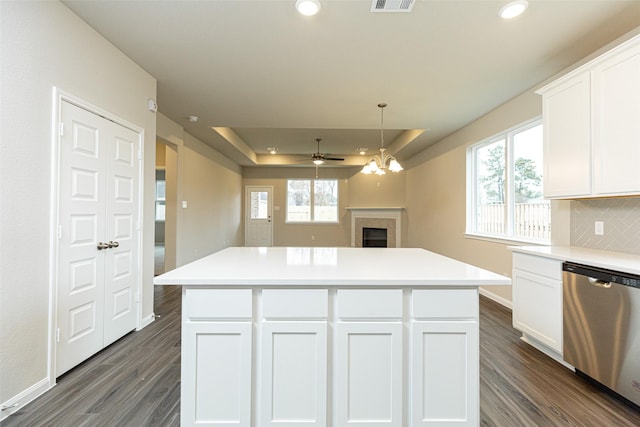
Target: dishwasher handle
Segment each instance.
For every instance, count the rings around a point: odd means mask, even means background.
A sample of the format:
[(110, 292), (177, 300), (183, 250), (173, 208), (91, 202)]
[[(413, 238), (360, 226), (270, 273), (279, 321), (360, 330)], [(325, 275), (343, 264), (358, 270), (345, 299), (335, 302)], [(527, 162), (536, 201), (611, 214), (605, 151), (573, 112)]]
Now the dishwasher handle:
[(590, 284), (596, 287), (607, 289), (611, 288), (612, 284), (611, 282), (606, 281), (591, 277), (587, 277)]

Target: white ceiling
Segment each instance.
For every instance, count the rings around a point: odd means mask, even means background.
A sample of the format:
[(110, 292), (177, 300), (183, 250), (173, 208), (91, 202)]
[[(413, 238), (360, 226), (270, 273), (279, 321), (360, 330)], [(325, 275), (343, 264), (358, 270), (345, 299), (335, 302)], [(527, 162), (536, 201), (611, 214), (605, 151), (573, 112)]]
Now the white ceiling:
[[(64, 1), (69, 8), (157, 79), (159, 111), (184, 127), (186, 131), (245, 166), (270, 163), (300, 163), (301, 158), (286, 154), (310, 154), (316, 151), (316, 138), (322, 138), (321, 151), (336, 156), (352, 156), (340, 165), (362, 164), (354, 149), (366, 146), (372, 154), (380, 145), (380, 102), (389, 103), (384, 112), (385, 144), (403, 161), (565, 68), (609, 42), (640, 25), (640, 0), (531, 0), (526, 14), (508, 22), (498, 17), (498, 9), (508, 1), (481, 0), (417, 0), (411, 13), (370, 13), (371, 0), (322, 0), (322, 10), (314, 17), (303, 17), (294, 10), (295, 0), (123, 1)], [(278, 156), (264, 156), (271, 146), (279, 147)], [(190, 123), (185, 117), (199, 115), (198, 123)]]

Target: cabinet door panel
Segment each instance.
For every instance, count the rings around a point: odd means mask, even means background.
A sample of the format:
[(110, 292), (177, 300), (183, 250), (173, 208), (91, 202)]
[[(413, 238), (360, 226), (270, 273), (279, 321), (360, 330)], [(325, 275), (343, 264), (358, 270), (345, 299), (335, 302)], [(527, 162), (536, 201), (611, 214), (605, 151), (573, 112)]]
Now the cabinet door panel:
[(335, 375), (336, 389), (335, 406), (337, 427), (348, 426), (355, 424), (371, 426), (402, 426), (402, 323), (346, 323), (336, 324), (336, 343)]
[(638, 167), (640, 156), (640, 46), (625, 50), (598, 65), (593, 72), (594, 145), (594, 193), (601, 195), (638, 193), (640, 189), (640, 174)]
[(515, 328), (529, 335), (558, 352), (562, 353), (562, 282), (531, 273), (513, 269), (513, 322)]
[(587, 195), (591, 194), (591, 173), (590, 78), (587, 72), (560, 84), (547, 92), (543, 93), (544, 165), (544, 196), (549, 198)]
[(249, 427), (251, 414), (251, 323), (199, 322), (201, 323), (187, 323), (183, 325), (181, 392), (181, 424), (186, 426), (197, 425), (214, 425), (218, 427), (234, 426), (239, 427)]
[(411, 375), (412, 383), (412, 426), (432, 426), (436, 425), (461, 426), (477, 426), (479, 421), (478, 390), (479, 385), (478, 338), (478, 322), (413, 322)]
[(261, 415), (262, 425), (267, 426), (295, 425), (302, 424), (306, 426), (326, 426), (327, 376), (327, 322), (265, 322), (262, 326), (262, 339), (261, 400)]

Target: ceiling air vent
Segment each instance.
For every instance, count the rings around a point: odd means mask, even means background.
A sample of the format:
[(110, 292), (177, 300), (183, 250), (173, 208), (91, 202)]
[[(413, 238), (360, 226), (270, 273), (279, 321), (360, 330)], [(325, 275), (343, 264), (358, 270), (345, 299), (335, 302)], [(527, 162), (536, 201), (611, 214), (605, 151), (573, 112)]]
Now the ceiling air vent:
[(415, 0), (372, 0), (371, 12), (411, 12)]

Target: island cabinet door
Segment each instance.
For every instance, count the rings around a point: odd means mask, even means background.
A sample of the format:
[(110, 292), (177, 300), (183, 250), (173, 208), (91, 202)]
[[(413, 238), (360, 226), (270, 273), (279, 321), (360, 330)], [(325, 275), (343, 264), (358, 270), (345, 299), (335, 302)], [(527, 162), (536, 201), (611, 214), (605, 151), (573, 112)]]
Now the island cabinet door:
[(269, 289), (262, 292), (262, 319), (259, 326), (260, 342), (259, 371), (259, 407), (260, 427), (273, 426), (296, 426), (323, 427), (327, 426), (327, 367), (328, 289)]
[(404, 427), (403, 418), (403, 355), (402, 290), (337, 290), (337, 318), (334, 334), (334, 413), (335, 427), (345, 427), (354, 425)]
[(479, 422), (479, 305), (477, 289), (444, 289), (416, 290), (412, 291), (411, 351), (410, 374), (411, 382), (411, 426), (477, 426)]
[(183, 304), (181, 364), (181, 426), (251, 427), (252, 369), (252, 289), (207, 289), (195, 287), (183, 289)]
[(181, 425), (186, 426), (251, 427), (251, 336), (252, 324), (248, 322), (188, 322), (183, 325), (182, 345), (192, 350), (187, 352), (182, 352), (181, 399)]
[(412, 342), (411, 385), (412, 395), (411, 410), (412, 426), (478, 426), (479, 408), (478, 326), (477, 322), (444, 322), (416, 322), (412, 324), (413, 333)]
[(261, 426), (290, 426), (299, 425), (319, 427), (326, 427), (327, 399), (327, 322), (266, 322), (262, 326), (261, 409)]

